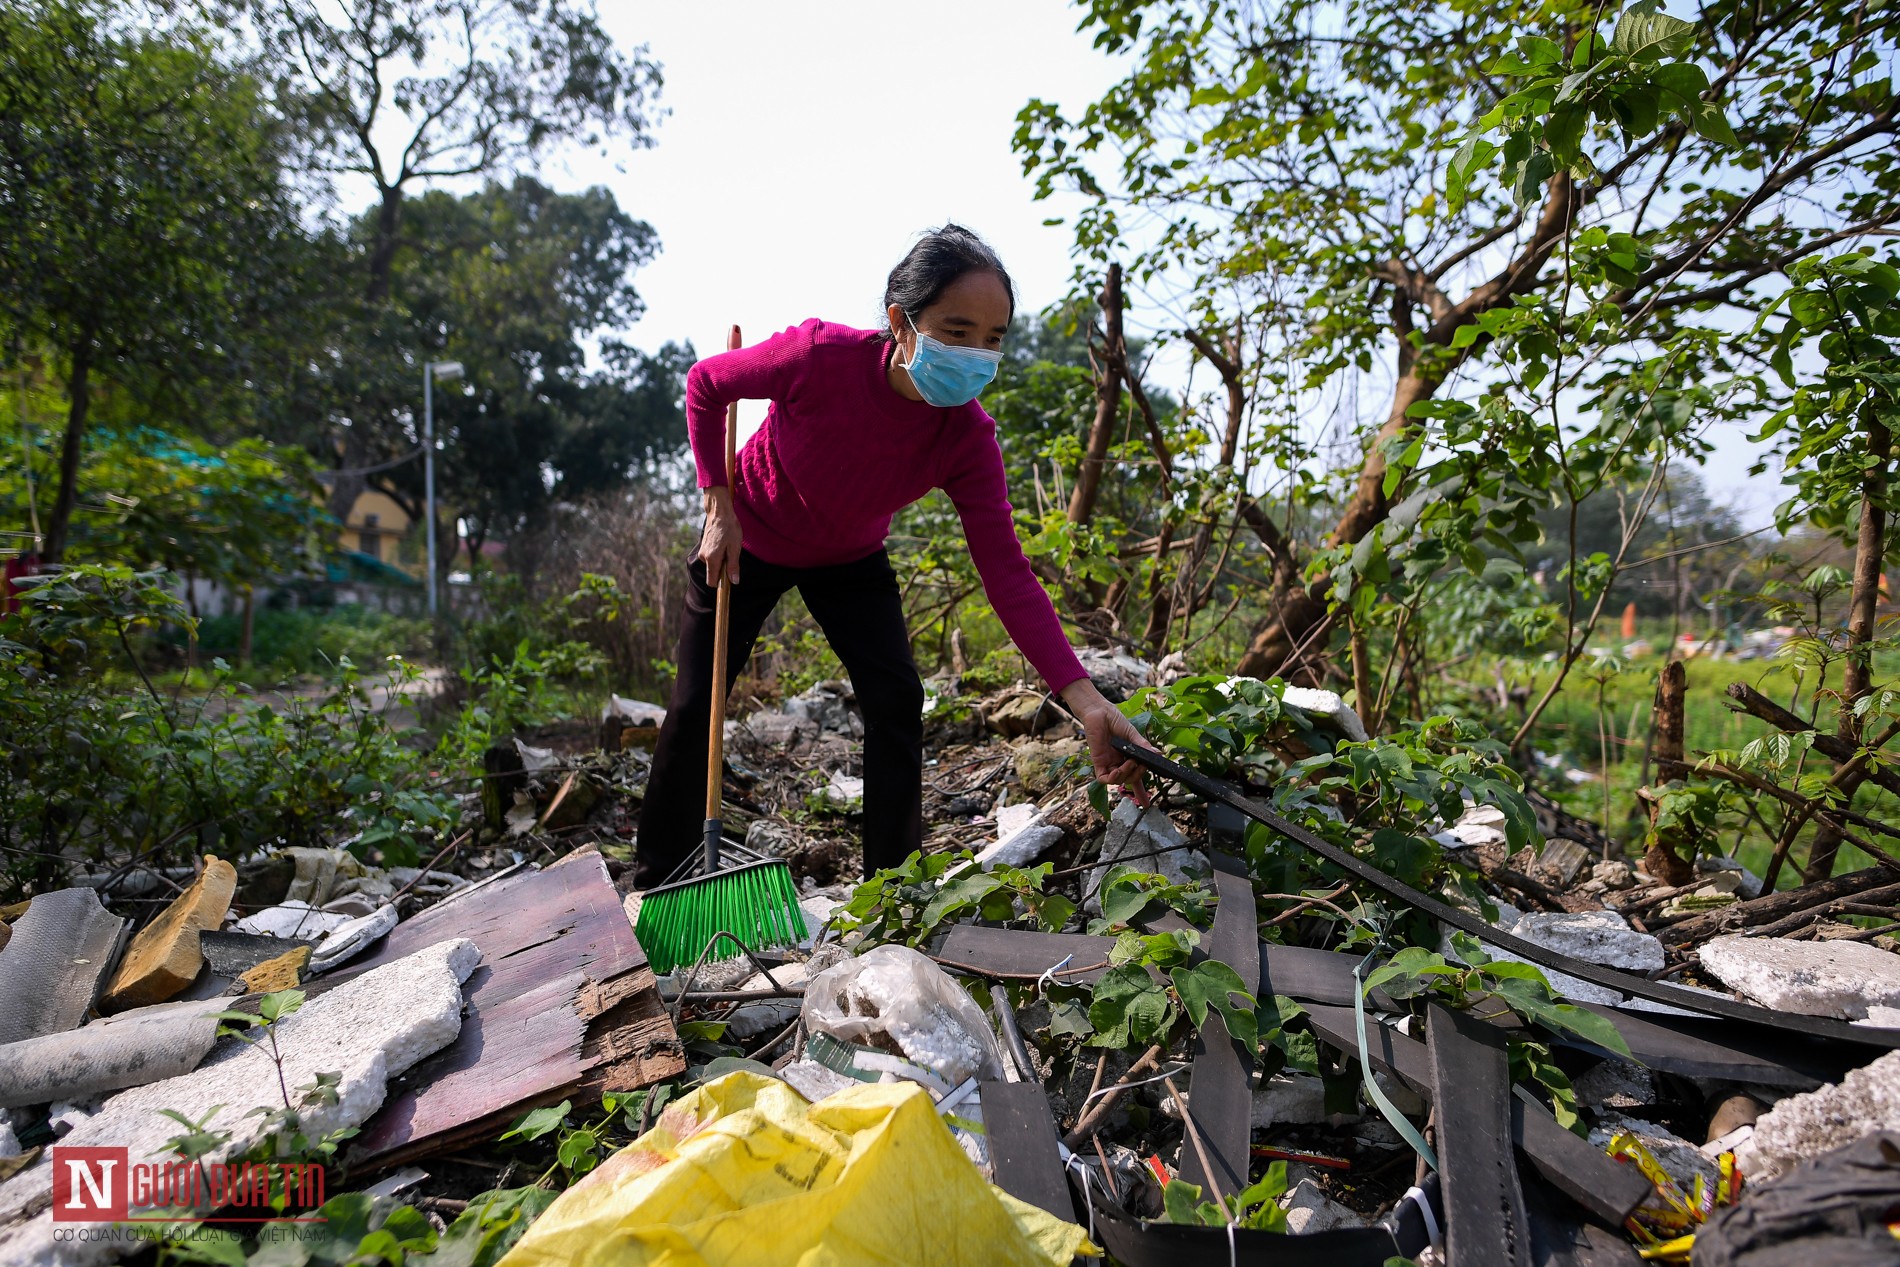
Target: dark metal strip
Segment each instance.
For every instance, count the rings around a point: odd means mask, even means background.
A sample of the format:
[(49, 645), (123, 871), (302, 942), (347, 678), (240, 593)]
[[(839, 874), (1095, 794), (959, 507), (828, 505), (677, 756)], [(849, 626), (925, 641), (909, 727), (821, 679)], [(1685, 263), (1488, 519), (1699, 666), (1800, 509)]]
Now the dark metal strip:
[[(1248, 1185), (1251, 1132), (1251, 1077), (1254, 1055), (1249, 1047), (1230, 1036), (1220, 1015), (1211, 1009), (1193, 1039), (1192, 1081), (1187, 1109), (1214, 1171), (1212, 1186), (1230, 1198)], [(1252, 888), (1242, 862), (1216, 853), (1214, 881), (1219, 898), (1213, 925), (1192, 956), (1196, 963), (1212, 958), (1233, 967), (1251, 994), (1258, 990), (1257, 919)], [(1180, 1177), (1207, 1190), (1211, 1186), (1199, 1152), (1190, 1141), (1181, 1154)]]
[(1035, 1082), (983, 1081), (979, 1088), (985, 1129), (997, 1185), (1019, 1199), (1068, 1221), (1075, 1221), (1076, 1213), (1060, 1159), (1056, 1129), (1045, 1091)]
[(1432, 1069), (1435, 1130), (1446, 1219), (1446, 1258), (1448, 1267), (1529, 1267), (1531, 1259), (1527, 1217), (1512, 1142), (1511, 1105), (1514, 1101), (1505, 1036), (1498, 1028), (1434, 1003), (1427, 1010), (1427, 1029)]
[(1451, 927), (1472, 934), (1527, 961), (1626, 994), (1706, 1014), (1881, 1049), (1900, 1048), (1900, 1030), (1865, 1027), (1826, 1018), (1791, 1015), (1693, 991), (1581, 961), (1518, 938), (1410, 886), (1281, 817), (1228, 784), (1203, 775), (1149, 749), (1116, 738), (1116, 748), (1156, 772), (1187, 787), (1210, 801), (1219, 801), (1301, 845), (1371, 886)]

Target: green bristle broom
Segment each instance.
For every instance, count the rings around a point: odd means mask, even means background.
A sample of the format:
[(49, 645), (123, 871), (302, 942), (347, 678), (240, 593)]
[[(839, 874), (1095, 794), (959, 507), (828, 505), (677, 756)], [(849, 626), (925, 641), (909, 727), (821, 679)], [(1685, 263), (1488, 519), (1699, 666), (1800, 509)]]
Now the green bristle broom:
[[(786, 862), (738, 848), (739, 864), (722, 867), (721, 812), (727, 655), (731, 579), (722, 559), (716, 604), (705, 828), (698, 873), (657, 886), (643, 895), (636, 919), (636, 935), (654, 971), (664, 975), (705, 955), (710, 960), (728, 959), (742, 953), (733, 938), (751, 950), (799, 945), (807, 931), (794, 879)], [(726, 468), (729, 488), (735, 466), (737, 404), (729, 406), (726, 419)], [(729, 333), (729, 350), (741, 346), (740, 331), (736, 324)]]

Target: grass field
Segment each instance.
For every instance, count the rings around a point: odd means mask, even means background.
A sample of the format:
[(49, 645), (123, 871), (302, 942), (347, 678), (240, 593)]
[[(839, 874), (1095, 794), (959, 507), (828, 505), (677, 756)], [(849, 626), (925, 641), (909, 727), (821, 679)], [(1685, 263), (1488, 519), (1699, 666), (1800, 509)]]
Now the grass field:
[[(1599, 668), (1581, 659), (1532, 732), (1531, 743), (1538, 752), (1558, 756), (1595, 778), (1587, 782), (1552, 781), (1548, 789), (1575, 812), (1601, 822), (1632, 853), (1639, 852), (1646, 819), (1635, 789), (1642, 785), (1656, 681), (1665, 659), (1657, 655)], [(1834, 693), (1841, 685), (1840, 663), (1829, 664), (1825, 676), (1810, 668), (1804, 677), (1790, 660), (1781, 656), (1742, 661), (1699, 656), (1685, 661), (1687, 684), (1684, 712), (1685, 747), (1692, 762), (1700, 753), (1738, 749), (1774, 731), (1764, 723), (1731, 708), (1724, 692), (1731, 683), (1743, 682), (1830, 733), (1835, 726)], [(1556, 666), (1536, 662), (1506, 661), (1496, 665), (1510, 686), (1530, 686), (1532, 701), (1548, 686)], [(1900, 798), (1870, 786), (1855, 799), (1856, 809), (1900, 823)], [(1770, 845), (1760, 828), (1752, 826), (1735, 853), (1758, 875), (1769, 859)], [(1900, 654), (1877, 656), (1875, 680), (1882, 683), (1900, 675)], [(1871, 859), (1851, 845), (1842, 849), (1837, 872), (1872, 865)], [(1805, 768), (1811, 772), (1830, 768), (1823, 758), (1812, 757)], [(1792, 861), (1804, 860), (1805, 838), (1792, 850)], [(1797, 878), (1786, 868), (1778, 887), (1789, 887)]]

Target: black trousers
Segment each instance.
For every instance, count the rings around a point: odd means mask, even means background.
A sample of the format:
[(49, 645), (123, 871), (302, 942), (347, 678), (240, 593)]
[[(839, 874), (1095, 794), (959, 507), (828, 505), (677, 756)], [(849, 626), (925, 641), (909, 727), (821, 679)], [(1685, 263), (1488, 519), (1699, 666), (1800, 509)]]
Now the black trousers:
[[(726, 692), (746, 664), (762, 626), (784, 593), (796, 587), (850, 676), (865, 723), (863, 840), (865, 873), (897, 865), (921, 845), (922, 684), (910, 650), (897, 579), (885, 550), (850, 563), (814, 568), (777, 567), (744, 552), (731, 600)], [(701, 560), (688, 565), (690, 583), (676, 657), (677, 677), (670, 705), (658, 737), (638, 827), (635, 886), (657, 886), (702, 842), (716, 597)]]

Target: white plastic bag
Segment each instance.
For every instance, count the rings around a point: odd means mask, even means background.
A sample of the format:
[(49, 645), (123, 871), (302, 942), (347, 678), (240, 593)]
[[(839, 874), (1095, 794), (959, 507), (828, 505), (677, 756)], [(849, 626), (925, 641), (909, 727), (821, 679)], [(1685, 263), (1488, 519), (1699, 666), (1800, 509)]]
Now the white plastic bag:
[(846, 1042), (889, 1050), (894, 1046), (906, 1059), (928, 1069), (954, 1088), (971, 1076), (992, 1079), (1003, 1077), (1000, 1050), (982, 1011), (954, 980), (926, 956), (908, 947), (884, 945), (838, 964), (810, 980), (802, 1008), (806, 1029)]

